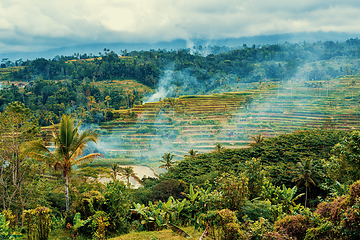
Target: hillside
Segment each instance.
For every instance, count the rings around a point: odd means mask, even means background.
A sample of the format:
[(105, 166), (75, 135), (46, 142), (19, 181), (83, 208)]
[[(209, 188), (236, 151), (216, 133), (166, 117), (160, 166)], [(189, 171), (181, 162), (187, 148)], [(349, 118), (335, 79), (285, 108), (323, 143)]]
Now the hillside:
[(320, 128), (346, 130), (359, 129), (358, 123), (360, 118), (358, 111), (360, 98), (359, 93), (360, 75), (355, 75), (324, 81), (319, 81), (288, 83), (239, 84), (241, 88), (248, 88), (244, 91), (200, 96), (185, 96), (178, 98), (168, 98), (161, 101), (134, 106), (131, 110), (114, 110), (115, 120), (106, 122), (100, 126), (100, 142), (97, 147), (109, 158), (113, 158), (120, 162), (129, 162), (148, 165), (156, 169), (159, 160), (164, 153), (171, 152), (179, 161), (191, 149), (201, 152), (207, 152), (213, 150), (216, 142), (227, 148), (240, 148), (247, 147), (252, 141), (251, 137), (261, 134), (265, 137), (271, 137), (293, 132), (299, 130), (308, 130)]

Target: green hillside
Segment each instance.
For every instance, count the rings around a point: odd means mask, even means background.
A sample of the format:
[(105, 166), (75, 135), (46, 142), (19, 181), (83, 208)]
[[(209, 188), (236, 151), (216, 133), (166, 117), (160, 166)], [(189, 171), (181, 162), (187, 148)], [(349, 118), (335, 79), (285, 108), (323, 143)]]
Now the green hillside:
[(245, 91), (201, 96), (185, 96), (178, 98), (168, 98), (161, 101), (134, 106), (131, 110), (114, 110), (115, 120), (106, 122), (100, 126), (100, 148), (106, 153), (106, 157), (115, 159), (120, 162), (131, 162), (148, 165), (157, 168), (159, 159), (166, 152), (170, 152), (176, 155), (177, 160), (181, 159), (191, 148), (200, 152), (207, 152), (213, 150), (216, 142), (227, 148), (240, 148), (247, 147), (252, 141), (251, 137), (261, 134), (266, 137), (271, 137), (300, 130), (308, 130), (321, 128), (345, 130), (359, 129), (359, 91), (360, 75), (355, 75), (324, 81), (319, 81), (288, 83), (274, 83), (266, 82), (258, 84), (244, 84), (240, 87)]

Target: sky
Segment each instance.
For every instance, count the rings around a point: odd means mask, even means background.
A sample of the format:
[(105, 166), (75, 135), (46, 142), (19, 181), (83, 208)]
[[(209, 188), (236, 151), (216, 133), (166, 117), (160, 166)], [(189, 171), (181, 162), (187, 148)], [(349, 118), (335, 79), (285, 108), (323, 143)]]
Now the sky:
[(162, 41), (171, 41), (177, 39), (215, 39), (234, 38), (289, 33), (322, 31), (327, 32), (342, 32), (360, 34), (360, 2), (356, 0), (296, 0), (250, 0), (246, 1), (232, 0), (90, 0), (0, 0), (0, 53), (22, 51), (42, 51), (53, 48), (85, 44), (123, 42), (141, 42), (152, 43)]

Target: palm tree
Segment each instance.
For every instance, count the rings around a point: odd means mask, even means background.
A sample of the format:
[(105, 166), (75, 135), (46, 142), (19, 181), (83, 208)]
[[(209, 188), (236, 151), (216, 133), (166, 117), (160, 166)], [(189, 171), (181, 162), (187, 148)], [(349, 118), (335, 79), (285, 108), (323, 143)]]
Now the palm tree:
[(126, 177), (128, 184), (129, 186), (130, 184), (130, 177), (134, 178), (135, 180), (141, 184), (141, 180), (140, 179), (136, 174), (134, 171), (132, 166), (128, 166), (123, 168), (121, 167), (120, 167), (122, 174), (122, 175)]
[(198, 151), (193, 150), (195, 149), (190, 149), (189, 152), (188, 151), (190, 157), (193, 158), (195, 157), (198, 152)]
[(116, 178), (119, 172), (120, 174), (121, 170), (121, 167), (116, 163), (111, 163), (110, 167), (111, 169), (111, 175), (110, 175), (114, 182), (116, 181)]
[(301, 183), (305, 183), (306, 192), (305, 195), (305, 207), (306, 209), (307, 202), (308, 188), (310, 187), (310, 183), (316, 186), (315, 181), (315, 170), (312, 159), (308, 158), (303, 158), (300, 163), (299, 161), (296, 165), (295, 173), (296, 175), (294, 179), (292, 180), (297, 182), (297, 185), (300, 185)]
[(105, 102), (107, 103), (107, 108), (109, 108), (109, 103), (111, 100), (111, 98), (108, 94), (105, 98)]
[(168, 170), (174, 165), (174, 161), (172, 161), (175, 155), (174, 155), (170, 153), (164, 153), (163, 157), (162, 155), (163, 160), (159, 160), (160, 163), (164, 163), (158, 167), (160, 168), (166, 168), (164, 169)]
[(262, 143), (265, 139), (265, 137), (260, 134), (256, 136), (252, 136), (251, 139), (255, 142), (253, 143), (251, 144), (253, 145), (258, 145)]
[(80, 134), (79, 132), (80, 122), (75, 126), (74, 121), (72, 117), (64, 114), (60, 122), (59, 129), (58, 131), (53, 123), (53, 139), (55, 150), (52, 151), (42, 143), (38, 141), (31, 142), (26, 150), (26, 153), (38, 160), (45, 162), (53, 166), (55, 170), (62, 170), (65, 181), (66, 210), (68, 213), (70, 209), (69, 196), (69, 187), (70, 173), (72, 166), (76, 165), (103, 155), (98, 153), (93, 153), (85, 156), (81, 156), (83, 151), (86, 147), (87, 142), (97, 142), (97, 136), (95, 132), (90, 130), (86, 130)]
[(214, 150), (215, 148), (215, 151), (220, 153), (223, 148), (224, 150), (224, 148), (218, 141), (215, 145)]
[(94, 103), (95, 105), (96, 101), (94, 96), (89, 96), (91, 97), (88, 97), (89, 102), (88, 103), (90, 107), (90, 110), (92, 110), (92, 107)]

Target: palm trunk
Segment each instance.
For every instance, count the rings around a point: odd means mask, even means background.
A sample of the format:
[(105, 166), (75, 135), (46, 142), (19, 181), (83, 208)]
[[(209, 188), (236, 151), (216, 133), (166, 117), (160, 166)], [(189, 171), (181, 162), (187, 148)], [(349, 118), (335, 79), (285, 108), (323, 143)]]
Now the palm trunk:
[(66, 206), (66, 212), (68, 213), (70, 211), (69, 196), (69, 172), (66, 172), (65, 175), (65, 190)]
[(307, 205), (307, 200), (308, 188), (306, 186), (306, 190), (305, 201), (305, 209)]

